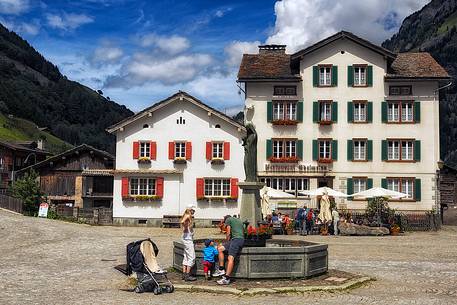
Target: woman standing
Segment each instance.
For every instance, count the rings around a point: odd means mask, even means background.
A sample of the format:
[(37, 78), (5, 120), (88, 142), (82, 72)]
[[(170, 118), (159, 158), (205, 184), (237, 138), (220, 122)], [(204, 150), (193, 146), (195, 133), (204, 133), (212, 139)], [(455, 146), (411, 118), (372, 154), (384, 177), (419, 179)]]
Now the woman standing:
[(188, 281), (195, 281), (196, 279), (195, 277), (190, 275), (191, 270), (195, 262), (195, 252), (193, 240), (194, 231), (193, 230), (193, 216), (195, 212), (195, 208), (193, 205), (189, 205), (185, 211), (181, 219), (180, 223), (183, 230), (182, 240), (184, 245), (183, 268), (183, 280)]

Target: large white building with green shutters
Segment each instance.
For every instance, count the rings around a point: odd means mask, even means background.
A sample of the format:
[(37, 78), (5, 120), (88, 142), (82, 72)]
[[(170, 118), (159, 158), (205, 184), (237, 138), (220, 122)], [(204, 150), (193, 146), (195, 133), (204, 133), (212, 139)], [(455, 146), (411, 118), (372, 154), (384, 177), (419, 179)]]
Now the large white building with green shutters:
[[(449, 74), (426, 52), (396, 54), (347, 32), (340, 32), (292, 55), (286, 53), (286, 46), (278, 45), (259, 46), (259, 54), (244, 54), (238, 76), (238, 82), (242, 83), (245, 93), (245, 119), (256, 126), (258, 134), (258, 175), (268, 186), (296, 195), (295, 199), (277, 199), (278, 208), (294, 208), (299, 202), (305, 202), (309, 207), (315, 205), (312, 200), (300, 195), (301, 191), (327, 186), (349, 194), (365, 190), (373, 186), (380, 186), (409, 194), (408, 198), (390, 201), (391, 207), (401, 210), (416, 211), (432, 210), (437, 204), (436, 176), (440, 157), (439, 140), (439, 88), (449, 82)], [(337, 204), (349, 209), (364, 209), (367, 201), (338, 199)]]

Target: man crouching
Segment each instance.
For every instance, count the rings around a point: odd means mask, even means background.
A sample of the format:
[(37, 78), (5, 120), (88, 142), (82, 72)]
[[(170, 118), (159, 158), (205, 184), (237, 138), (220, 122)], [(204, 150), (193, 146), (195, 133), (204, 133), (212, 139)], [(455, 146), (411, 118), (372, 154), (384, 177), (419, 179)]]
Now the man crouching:
[[(214, 272), (213, 276), (224, 276), (216, 282), (221, 285), (227, 285), (231, 283), (230, 277), (234, 267), (235, 260), (240, 254), (244, 245), (244, 226), (241, 220), (237, 218), (228, 215), (224, 217), (224, 223), (226, 226), (226, 241), (218, 246), (219, 269)], [(223, 252), (228, 251), (228, 260), (226, 270), (224, 267), (224, 261), (225, 257)]]

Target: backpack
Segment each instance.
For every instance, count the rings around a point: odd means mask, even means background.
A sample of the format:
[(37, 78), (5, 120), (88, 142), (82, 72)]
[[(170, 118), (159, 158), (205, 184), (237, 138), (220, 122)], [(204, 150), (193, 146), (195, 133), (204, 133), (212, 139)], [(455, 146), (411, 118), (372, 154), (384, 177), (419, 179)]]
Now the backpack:
[(312, 211), (309, 211), (307, 216), (307, 220), (310, 221), (313, 219), (313, 215), (314, 216)]

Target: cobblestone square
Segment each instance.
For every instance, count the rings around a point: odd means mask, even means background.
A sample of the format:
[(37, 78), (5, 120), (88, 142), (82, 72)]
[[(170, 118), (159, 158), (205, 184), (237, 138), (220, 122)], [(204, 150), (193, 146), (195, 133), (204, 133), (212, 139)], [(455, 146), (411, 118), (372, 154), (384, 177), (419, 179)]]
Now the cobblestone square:
[[(112, 268), (116, 265), (125, 262), (125, 245), (131, 241), (150, 236), (160, 247), (159, 262), (165, 267), (171, 266), (172, 241), (179, 238), (179, 229), (124, 227), (96, 227), (46, 219), (30, 218), (0, 210), (0, 304), (254, 304), (314, 303), (322, 304), (457, 304), (457, 227), (444, 227), (440, 232), (421, 232), (392, 237), (332, 237), (312, 236), (308, 237), (292, 236), (286, 238), (297, 239), (303, 238), (315, 242), (329, 243), (329, 268), (375, 277), (377, 280), (356, 289), (339, 293), (316, 293), (243, 297), (179, 292), (157, 296), (150, 294), (137, 294), (119, 290), (125, 285), (126, 277)], [(196, 237), (216, 236), (217, 229), (196, 229)]]

